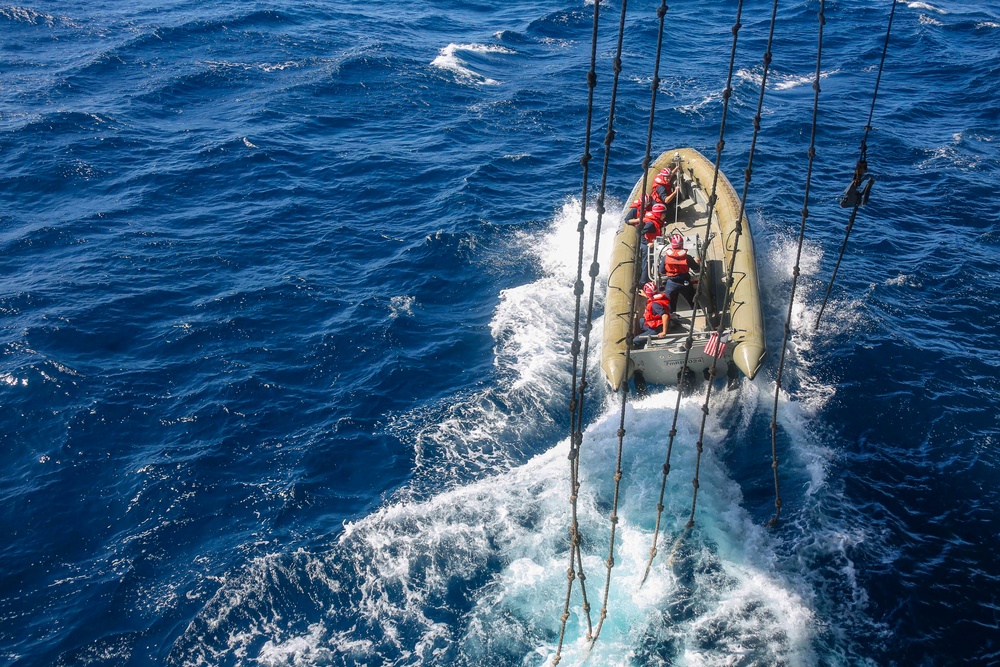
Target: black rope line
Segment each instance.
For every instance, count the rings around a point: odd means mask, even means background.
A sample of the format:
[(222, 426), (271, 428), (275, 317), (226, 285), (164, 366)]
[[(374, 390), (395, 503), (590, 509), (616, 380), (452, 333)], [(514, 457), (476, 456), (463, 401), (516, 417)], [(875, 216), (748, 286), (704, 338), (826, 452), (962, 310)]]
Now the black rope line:
[[(612, 570), (615, 564), (614, 551), (618, 520), (617, 513), (622, 473), (621, 464), (623, 454), (628, 386), (626, 381), (621, 388), (621, 404), (617, 434), (618, 439), (612, 513), (609, 518), (611, 526), (608, 557), (606, 561), (606, 574), (602, 606), (597, 627), (592, 640), (597, 641), (607, 615), (607, 604), (609, 596)], [(661, 6), (656, 10), (659, 21), (656, 53), (651, 91), (650, 111), (647, 132), (646, 154), (643, 163), (644, 169), (640, 193), (639, 220), (643, 218), (646, 202), (645, 191), (647, 186), (648, 168), (652, 160), (651, 153), (652, 138), (655, 116), (656, 99), (660, 81), (658, 74), (662, 56), (664, 21), (668, 9), (665, 0), (661, 0)], [(628, 332), (632, 331), (634, 325), (636, 292), (634, 288), (631, 292)], [(637, 271), (641, 256), (637, 246), (633, 259), (633, 276), (638, 275)], [(620, 28), (619, 55), (622, 44), (621, 39), (624, 30), (625, 4), (623, 0), (622, 22)], [(630, 365), (631, 342), (626, 347), (626, 368)], [(637, 244), (642, 242), (638, 228), (636, 228)], [(607, 166), (606, 154), (605, 173)]]
[(768, 526), (775, 526), (779, 520), (782, 506), (778, 472), (779, 460), (777, 454), (777, 425), (778, 406), (787, 348), (791, 335), (791, 322), (798, 279), (800, 275), (801, 258), (807, 221), (811, 180), (816, 152), (815, 148), (819, 103), (823, 31), (825, 23), (825, 0), (821, 0), (818, 15), (818, 33), (816, 67), (813, 85), (814, 95), (810, 145), (808, 151), (808, 162), (796, 258), (794, 266), (780, 359), (776, 378), (771, 428), (772, 465), (774, 475), (775, 497), (775, 516), (768, 522)]
[[(657, 506), (657, 513), (652, 546), (640, 586), (644, 584), (649, 574), (658, 550), (658, 541), (664, 507), (663, 503), (667, 478), (671, 469), (670, 462), (677, 429), (681, 398), (684, 392), (684, 383), (687, 378), (687, 370), (694, 337), (693, 322), (684, 344), (685, 352), (674, 410), (669, 436), (665, 461), (662, 468), (661, 484)], [(743, 8), (743, 0), (739, 0), (734, 24), (731, 29), (733, 39), (726, 83), (723, 93), (723, 107), (718, 140), (716, 146), (716, 156), (705, 232), (706, 246), (710, 242), (711, 226), (717, 200), (717, 187), (722, 153), (725, 144), (724, 140), (729, 103), (732, 93), (732, 81), (739, 31), (742, 26), (740, 22)], [(697, 304), (702, 295), (707, 262), (703, 260), (699, 267), (699, 278), (694, 299)], [(647, 145), (647, 159), (650, 153)], [(679, 178), (683, 178), (683, 173), (679, 173)]]
[[(593, 259), (590, 271), (590, 282), (588, 298), (587, 320), (585, 331), (584, 361), (582, 371), (584, 380), (580, 383), (581, 405), (577, 407), (581, 412), (581, 416), (577, 421), (578, 425), (582, 423), (582, 396), (586, 386), (585, 379), (589, 354), (589, 335), (591, 331), (597, 279), (600, 269), (598, 260), (600, 244), (600, 235), (605, 209), (604, 205), (611, 148), (615, 136), (614, 125), (618, 87), (621, 70), (621, 56), (623, 48), (625, 23), (627, 12), (627, 0), (622, 0), (617, 47), (613, 63), (614, 73), (610, 103), (608, 125), (604, 146), (605, 150), (602, 168), (602, 177), (597, 209), (598, 213), (594, 244)], [(622, 473), (621, 464), (623, 448), (622, 438), (619, 437), (612, 512), (609, 518), (611, 525), (605, 583), (600, 614), (596, 629), (587, 639), (592, 643), (596, 641), (600, 635), (607, 612), (611, 575), (614, 562), (614, 551), (617, 523), (617, 510)]]
[[(763, 59), (764, 64), (756, 113), (753, 122), (754, 129), (746, 168), (744, 172), (744, 184), (740, 202), (739, 212), (735, 222), (735, 236), (725, 279), (726, 290), (722, 313), (715, 334), (721, 337), (725, 327), (731, 298), (735, 263), (743, 230), (742, 222), (745, 214), (745, 208), (749, 187), (752, 177), (752, 165), (761, 124), (761, 117), (768, 73), (772, 58), (772, 48), (778, 5), (778, 0), (773, 1), (768, 40)], [(714, 355), (710, 369), (702, 412), (702, 416), (696, 448), (697, 453), (694, 476), (692, 482), (693, 488), (691, 512), (686, 528), (693, 528), (699, 487), (699, 479), (705, 429), (710, 411), (709, 405), (719, 357)]]
[(867, 189), (863, 195), (857, 192), (867, 171), (867, 140), (871, 130), (874, 111), (887, 53), (896, 6), (896, 0), (892, 0), (890, 12), (877, 76), (868, 118), (860, 145), (859, 156), (849, 190), (854, 192), (853, 207), (845, 230), (845, 234), (837, 260), (815, 323), (815, 329), (818, 329), (833, 286), (837, 276), (848, 242), (860, 206), (867, 202), (868, 196)]
[[(577, 500), (579, 488), (578, 471), (579, 446), (583, 436), (576, 422), (577, 416), (576, 405), (579, 399), (577, 383), (580, 346), (580, 327), (581, 299), (583, 292), (582, 270), (585, 241), (587, 194), (589, 174), (590, 148), (594, 102), (594, 93), (597, 83), (596, 65), (600, 3), (595, 1), (592, 29), (590, 68), (587, 74), (588, 94), (584, 153), (580, 160), (583, 171), (580, 221), (578, 225), (579, 243), (576, 281), (574, 285), (575, 309), (573, 342), (571, 347), (572, 365), (571, 397), (569, 406), (571, 414), (570, 461), (570, 496), (571, 514), (569, 564), (567, 570), (567, 585), (560, 625), (558, 645), (554, 665), (558, 663), (564, 641), (574, 580), (580, 578), (589, 635), (592, 628), (589, 605), (586, 600), (585, 576), (582, 566)], [(579, 576), (576, 570), (577, 562), (580, 566)]]
[[(579, 453), (583, 437), (582, 428), (584, 400), (587, 383), (586, 379), (597, 277), (600, 271), (598, 260), (609, 162), (614, 135), (614, 123), (624, 37), (625, 21), (627, 13), (627, 0), (622, 0), (617, 46), (613, 66), (614, 72), (609, 110), (607, 131), (605, 135), (601, 182), (597, 203), (597, 220), (595, 228), (594, 252), (589, 273), (590, 281), (586, 319), (584, 327), (583, 359), (580, 368), (580, 381), (578, 386), (574, 383), (574, 393), (571, 402), (571, 473), (573, 517), (572, 539), (583, 597), (583, 607), (588, 623), (587, 642), (596, 641), (607, 614), (607, 602), (610, 583), (610, 564), (605, 587), (600, 621), (595, 632), (590, 615), (590, 606), (586, 594), (576, 501), (579, 490)], [(579, 353), (580, 299), (582, 292), (582, 273), (586, 203), (581, 216), (577, 282), (574, 289), (577, 303), (574, 342), (574, 379), (577, 371), (576, 361)], [(561, 657), (573, 580), (568, 576), (566, 604), (562, 618), (559, 643), (553, 665), (557, 665)], [(615, 509), (612, 514), (612, 527), (609, 563), (613, 563), (617, 500), (621, 473), (621, 441), (615, 488)], [(599, 16), (599, 1), (595, 6), (591, 73), (595, 73), (597, 27)], [(591, 97), (588, 102), (588, 121), (591, 113), (593, 85), (591, 87)], [(587, 80), (596, 84), (596, 74)], [(589, 138), (590, 128), (588, 124), (588, 159), (589, 162)]]

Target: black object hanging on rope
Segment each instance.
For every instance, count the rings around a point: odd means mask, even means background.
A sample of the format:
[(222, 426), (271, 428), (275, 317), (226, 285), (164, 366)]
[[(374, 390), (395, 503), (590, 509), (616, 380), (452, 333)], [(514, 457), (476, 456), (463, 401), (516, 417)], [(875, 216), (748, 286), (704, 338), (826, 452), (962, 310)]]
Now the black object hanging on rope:
[(884, 40), (882, 53), (868, 117), (860, 147), (860, 153), (851, 182), (839, 200), (841, 207), (852, 209), (845, 231), (843, 243), (815, 323), (815, 328), (818, 329), (834, 283), (838, 273), (859, 208), (868, 203), (875, 177), (867, 173), (867, 140), (871, 130), (874, 111), (888, 48), (897, 0), (892, 0), (891, 8)]
[(853, 179), (840, 198), (839, 203), (842, 208), (855, 208), (859, 206), (863, 206), (867, 204), (875, 179), (873, 175), (865, 173), (867, 169), (867, 162), (859, 159), (858, 168)]

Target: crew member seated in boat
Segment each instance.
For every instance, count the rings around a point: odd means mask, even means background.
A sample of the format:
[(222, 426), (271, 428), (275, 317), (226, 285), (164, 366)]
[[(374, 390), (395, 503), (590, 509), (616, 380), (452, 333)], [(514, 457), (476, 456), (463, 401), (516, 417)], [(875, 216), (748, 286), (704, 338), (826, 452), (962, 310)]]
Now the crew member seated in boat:
[(658, 203), (654, 203), (652, 208), (643, 218), (642, 223), (638, 228), (643, 237), (640, 242), (641, 276), (640, 282), (644, 284), (649, 281), (649, 270), (648, 259), (651, 246), (657, 237), (661, 235), (662, 231), (663, 221), (666, 211), (665, 205)]
[(653, 187), (651, 193), (652, 200), (656, 203), (664, 205), (666, 211), (667, 206), (673, 202), (677, 194), (672, 185), (672, 171), (668, 168), (663, 168), (653, 180)]
[(646, 296), (647, 300), (643, 318), (643, 326), (641, 334), (652, 337), (662, 338), (666, 336), (670, 321), (669, 306), (669, 301), (666, 295), (658, 291), (655, 282), (648, 282), (643, 286), (643, 291)]
[(652, 196), (647, 194), (642, 196), (634, 201), (631, 205), (632, 211), (628, 218), (628, 223), (635, 226), (644, 214), (651, 210), (654, 203)]
[(691, 271), (697, 272), (701, 269), (699, 263), (685, 250), (683, 235), (674, 233), (669, 237), (670, 247), (664, 252), (661, 273), (667, 277), (664, 290), (669, 302), (669, 311), (672, 315), (676, 310), (678, 293), (682, 294), (693, 307), (695, 296), (695, 289), (691, 282)]

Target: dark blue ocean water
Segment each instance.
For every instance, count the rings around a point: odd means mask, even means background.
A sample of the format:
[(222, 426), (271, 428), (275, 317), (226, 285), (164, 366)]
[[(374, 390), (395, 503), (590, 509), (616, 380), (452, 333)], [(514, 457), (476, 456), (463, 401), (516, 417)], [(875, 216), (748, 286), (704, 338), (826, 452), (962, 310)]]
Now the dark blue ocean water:
[[(568, 520), (567, 410), (592, 4), (517, 0), (503, 3), (71, 2), (0, 6), (0, 537), (0, 665), (547, 665), (554, 655), (565, 588)], [(959, 0), (900, 2), (868, 149), (875, 194), (860, 214), (822, 328), (812, 328), (848, 217), (835, 203), (853, 170), (875, 80), (889, 3), (828, 2), (820, 118), (807, 238), (779, 415), (783, 522), (765, 529), (773, 507), (769, 422), (804, 188), (815, 60), (817, 2), (782, 3), (747, 208), (755, 236), (772, 356), (756, 380), (712, 400), (695, 530), (671, 548), (687, 520), (702, 396), (684, 398), (665, 504), (665, 541), (646, 586), (638, 586), (649, 549), (673, 392), (662, 391), (629, 406), (616, 559), (606, 626), (586, 665), (931, 665), (1000, 663), (1000, 564), (997, 313), (1000, 249), (1000, 5)], [(714, 156), (735, 4), (674, 2), (668, 13), (653, 152), (687, 144)], [(630, 3), (608, 192), (617, 211), (635, 181), (645, 146), (658, 3)], [(607, 539), (618, 407), (596, 381), (587, 410), (580, 507), (591, 593), (599, 599)], [(739, 189), (748, 154), (771, 3), (749, 2), (744, 14), (722, 167)], [(593, 153), (601, 158), (619, 7), (603, 8)], [(587, 657), (577, 597), (561, 664), (580, 664)], [(604, 220), (604, 250), (616, 217)]]

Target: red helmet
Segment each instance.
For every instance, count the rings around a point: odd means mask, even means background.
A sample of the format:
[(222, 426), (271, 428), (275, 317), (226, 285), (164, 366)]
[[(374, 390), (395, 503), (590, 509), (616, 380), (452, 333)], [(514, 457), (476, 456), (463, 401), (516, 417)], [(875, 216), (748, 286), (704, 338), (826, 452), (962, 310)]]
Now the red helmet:
[(651, 298), (656, 292), (656, 287), (657, 287), (655, 282), (650, 281), (644, 285), (643, 290), (647, 298)]
[(664, 168), (659, 172), (659, 176), (661, 176), (666, 179), (670, 177), (671, 176), (671, 172), (670, 168)]
[(652, 210), (655, 213), (660, 214), (665, 213), (666, 209), (665, 205), (661, 203), (657, 203), (653, 205)]
[(670, 235), (669, 239), (671, 248), (676, 249), (680, 249), (684, 247), (684, 239), (682, 235), (676, 233)]

